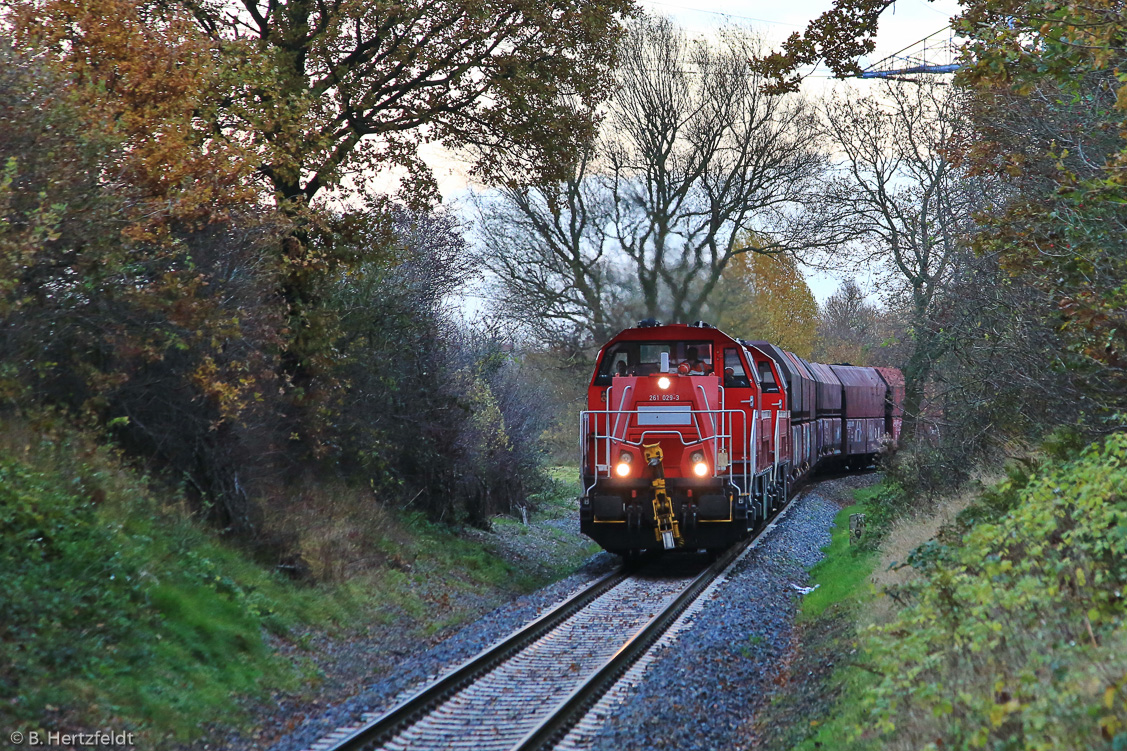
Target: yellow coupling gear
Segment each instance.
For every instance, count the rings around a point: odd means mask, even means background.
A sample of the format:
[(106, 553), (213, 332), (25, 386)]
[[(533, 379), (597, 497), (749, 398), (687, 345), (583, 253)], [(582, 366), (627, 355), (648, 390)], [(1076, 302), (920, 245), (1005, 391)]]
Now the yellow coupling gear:
[(672, 502), (666, 492), (665, 480), (662, 462), (663, 458), (663, 453), (659, 444), (643, 445), (643, 454), (648, 465), (652, 468), (654, 477), (652, 483), (655, 493), (653, 504), (656, 525), (655, 530), (655, 538), (662, 542), (666, 550), (684, 546), (684, 540), (681, 535), (678, 522), (674, 517)]

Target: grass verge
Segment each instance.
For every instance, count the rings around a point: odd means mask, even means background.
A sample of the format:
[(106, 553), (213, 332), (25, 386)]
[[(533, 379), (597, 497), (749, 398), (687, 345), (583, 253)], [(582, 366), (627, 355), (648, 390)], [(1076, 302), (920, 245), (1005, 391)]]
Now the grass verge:
[(786, 707), (792, 726), (778, 733), (769, 748), (793, 748), (799, 751), (811, 751), (842, 748), (842, 729), (852, 718), (847, 714), (875, 677), (852, 661), (856, 646), (856, 622), (859, 612), (876, 597), (869, 580), (880, 557), (872, 545), (850, 544), (850, 515), (863, 513), (869, 518), (888, 490), (884, 483), (853, 490), (854, 504), (842, 509), (835, 518), (830, 544), (824, 549), (825, 557), (811, 569), (810, 585), (818, 587), (803, 598), (798, 619), (803, 649), (795, 669), (815, 685), (802, 685), (797, 695), (783, 697), (780, 702), (803, 705)]
[(819, 618), (829, 609), (846, 605), (853, 607), (861, 604), (870, 597), (867, 580), (873, 569), (876, 555), (871, 549), (858, 549), (850, 544), (849, 524), (851, 515), (866, 512), (872, 497), (880, 491), (872, 488), (866, 488), (853, 491), (858, 502), (841, 510), (835, 518), (831, 542), (824, 550), (826, 556), (810, 570), (810, 586), (817, 587), (803, 598), (799, 617), (803, 622)]
[[(0, 726), (23, 731), (107, 727), (136, 733), (138, 747), (155, 747), (197, 740), (219, 728), (250, 728), (258, 703), (281, 694), (312, 697), (323, 677), (311, 645), (361, 632), (378, 622), (424, 639), (569, 572), (568, 565), (582, 561), (586, 544), (560, 540), (558, 566), (533, 568), (497, 553), (494, 541), (472, 538), (409, 513), (376, 508), (369, 497), (357, 494), (356, 509), (371, 508), (376, 521), (369, 530), (309, 514), (309, 545), (329, 547), (334, 540), (357, 538), (367, 557), (363, 566), (339, 555), (329, 559), (338, 575), (313, 585), (291, 582), (220, 538), (185, 511), (188, 505), (123, 464), (115, 453), (88, 437), (63, 428), (8, 421), (0, 425), (0, 663)], [(566, 514), (567, 497), (542, 499), (552, 514)]]

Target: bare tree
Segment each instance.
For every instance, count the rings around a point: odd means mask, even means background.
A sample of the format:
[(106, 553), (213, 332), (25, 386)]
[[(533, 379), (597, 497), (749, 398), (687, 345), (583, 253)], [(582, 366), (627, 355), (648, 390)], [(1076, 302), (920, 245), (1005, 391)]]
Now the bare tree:
[(853, 279), (847, 279), (820, 307), (819, 312), (817, 357), (827, 362), (849, 362), (856, 365), (885, 364), (880, 362), (871, 361), (870, 354), (874, 349), (880, 346), (884, 331), (888, 328), (880, 310), (868, 300), (865, 293)]
[(630, 295), (620, 265), (616, 263), (609, 228), (613, 215), (601, 180), (593, 172), (594, 149), (588, 148), (578, 156), (572, 175), (562, 182), (532, 187), (512, 184), (495, 197), (478, 198), (478, 241), (484, 249), (481, 259), (497, 280), (492, 292), (505, 316), (520, 323), (539, 338), (576, 347), (583, 340), (603, 341), (627, 320)]
[(923, 389), (945, 341), (936, 322), (944, 288), (968, 258), (967, 234), (972, 227), (972, 213), (986, 202), (986, 186), (959, 169), (949, 156), (967, 129), (961, 90), (930, 79), (924, 82), (888, 82), (879, 95), (862, 98), (835, 97), (823, 107), (828, 130), (842, 156), (835, 175), (825, 186), (821, 207), (826, 220), (840, 224), (856, 241), (856, 252), (846, 258), (852, 266), (862, 262), (881, 275), (894, 307), (905, 311), (911, 342), (904, 367), (906, 382), (906, 432), (910, 433), (920, 412)]
[(496, 275), (498, 296), (511, 307), (569, 326), (595, 341), (634, 316), (688, 321), (699, 317), (730, 259), (751, 249), (737, 239), (749, 232), (762, 239), (754, 250), (771, 253), (825, 242), (829, 233), (818, 215), (800, 209), (811, 200), (827, 162), (817, 145), (815, 115), (802, 100), (764, 95), (760, 79), (747, 64), (759, 45), (746, 31), (728, 30), (717, 44), (691, 40), (668, 20), (644, 17), (630, 25), (620, 52), (617, 80), (598, 139), (575, 160), (573, 174), (562, 183), (521, 187), (512, 185), (479, 204), (484, 264)]

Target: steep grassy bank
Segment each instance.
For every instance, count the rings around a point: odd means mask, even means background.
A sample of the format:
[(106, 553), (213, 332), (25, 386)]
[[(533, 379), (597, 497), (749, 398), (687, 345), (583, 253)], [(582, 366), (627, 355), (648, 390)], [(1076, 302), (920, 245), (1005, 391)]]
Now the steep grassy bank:
[[(523, 565), (519, 558), (498, 556), (496, 539), (467, 537), (406, 512), (377, 510), (383, 535), (376, 540), (370, 530), (352, 530), (373, 552), (366, 567), (337, 572), (329, 582), (297, 584), (260, 565), (198, 523), (175, 498), (170, 498), (93, 440), (63, 429), (37, 429), (12, 421), (0, 426), (0, 601), (0, 724), (14, 730), (111, 727), (136, 731), (143, 747), (197, 739), (219, 727), (249, 727), (255, 702), (278, 695), (313, 697), (327, 676), (315, 647), (381, 626), (426, 638), (566, 572), (588, 554), (584, 546), (560, 540), (552, 565)], [(346, 533), (344, 521), (308, 519), (313, 547)], [(539, 499), (548, 513), (565, 514), (564, 493)]]
[[(803, 721), (777, 737), (771, 748), (828, 749), (964, 748), (969, 749), (1127, 749), (1127, 455), (1127, 435), (1117, 434), (1064, 460), (1010, 469), (1009, 478), (981, 492), (930, 540), (913, 548), (897, 574), (879, 572), (881, 587), (846, 587), (825, 606), (811, 593), (803, 612), (816, 617), (807, 624), (801, 653), (837, 663), (833, 672), (819, 681)], [(865, 555), (831, 546), (820, 570), (848, 575)], [(935, 530), (933, 519), (909, 524)], [(794, 704), (793, 696), (783, 696), (780, 705)], [(808, 667), (800, 659), (792, 675)], [(842, 609), (834, 629), (833, 608)]]

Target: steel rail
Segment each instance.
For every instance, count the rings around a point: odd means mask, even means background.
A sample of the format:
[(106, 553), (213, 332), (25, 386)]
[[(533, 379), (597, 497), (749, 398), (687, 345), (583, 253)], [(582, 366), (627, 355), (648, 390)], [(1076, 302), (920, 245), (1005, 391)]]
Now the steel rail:
[(396, 733), (412, 724), (447, 698), (558, 626), (562, 622), (626, 579), (625, 569), (620, 569), (605, 576), (561, 603), (500, 642), (488, 648), (393, 707), (379, 717), (366, 723), (328, 747), (328, 751), (354, 751), (377, 748), (393, 738)]
[(703, 572), (659, 613), (640, 629), (586, 681), (555, 707), (550, 715), (537, 727), (531, 731), (514, 747), (512, 751), (535, 751), (553, 747), (582, 717), (659, 638), (674, 624), (689, 605), (699, 597), (712, 582), (771, 526), (767, 525), (758, 535), (732, 547)]
[[(626, 579), (629, 570), (625, 567), (602, 578), (495, 645), (485, 650), (376, 718), (351, 731), (341, 729), (322, 739), (315, 747), (324, 751), (366, 751), (379, 748), (393, 740), (398, 733), (420, 720), (451, 696), (492, 670)], [(551, 713), (513, 747), (511, 751), (538, 751), (551, 747), (565, 736), (634, 663), (644, 656), (681, 615), (726, 569), (774, 527), (789, 506), (789, 502), (763, 522), (755, 535), (731, 547), (698, 576), (632, 636), (584, 682), (554, 707)]]

